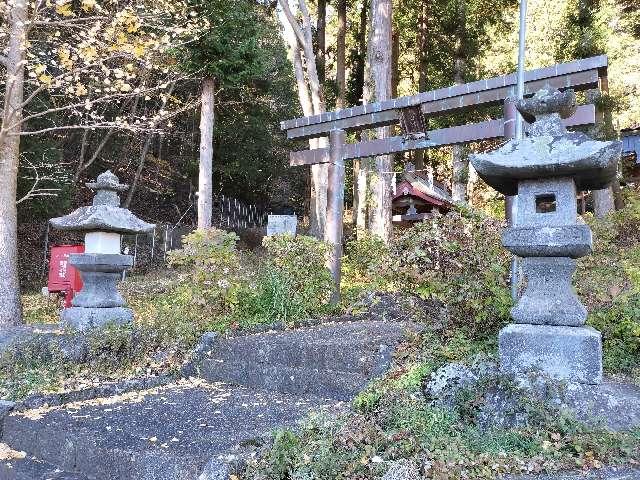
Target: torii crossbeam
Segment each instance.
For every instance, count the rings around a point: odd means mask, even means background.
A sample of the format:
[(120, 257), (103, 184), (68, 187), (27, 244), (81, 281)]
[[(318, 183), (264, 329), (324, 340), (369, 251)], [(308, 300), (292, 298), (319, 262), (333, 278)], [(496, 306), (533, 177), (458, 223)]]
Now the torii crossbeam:
[[(334, 245), (330, 266), (336, 287), (334, 302), (339, 298), (340, 260), (342, 253), (342, 226), (344, 187), (344, 161), (347, 160), (498, 138), (513, 138), (515, 131), (516, 110), (514, 101), (517, 79), (515, 73), (507, 75), (379, 102), (326, 113), (283, 121), (281, 127), (290, 139), (308, 139), (330, 136), (330, 144), (328, 148), (290, 152), (290, 166), (296, 166), (329, 163), (329, 184), (325, 240)], [(569, 88), (576, 90), (607, 89), (608, 58), (603, 55), (524, 72), (524, 95), (530, 95), (546, 85), (562, 90)], [(425, 131), (425, 119), (481, 107), (503, 104), (503, 118), (429, 131)], [(351, 144), (346, 143), (346, 132), (400, 124), (402, 136), (360, 142)], [(579, 106), (575, 114), (564, 121), (568, 127), (592, 124), (596, 122), (596, 110), (593, 104)]]

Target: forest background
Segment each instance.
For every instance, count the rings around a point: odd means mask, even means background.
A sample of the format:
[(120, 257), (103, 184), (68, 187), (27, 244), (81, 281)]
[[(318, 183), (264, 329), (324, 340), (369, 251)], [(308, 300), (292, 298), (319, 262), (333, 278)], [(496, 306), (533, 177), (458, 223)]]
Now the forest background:
[[(300, 215), (308, 214), (310, 181), (307, 169), (288, 168), (288, 152), (305, 146), (286, 141), (278, 122), (303, 114), (296, 88), (296, 78), (276, 1), (228, 0), (165, 2), (97, 2), (93, 0), (43, 2), (43, 18), (31, 38), (27, 58), (27, 96), (40, 112), (24, 123), (29, 133), (21, 138), (18, 184), (19, 249), (22, 259), (34, 259), (34, 246), (42, 245), (48, 219), (89, 202), (91, 196), (83, 184), (108, 168), (132, 187), (124, 202), (141, 217), (157, 223), (196, 223), (199, 155), (199, 102), (203, 77), (216, 77), (213, 178), (215, 194), (225, 194), (274, 212), (293, 211)], [(513, 72), (517, 58), (518, 4), (512, 0), (393, 0), (392, 95), (404, 95)], [(615, 131), (640, 126), (640, 7), (632, 0), (530, 0), (528, 16), (527, 69), (599, 54), (609, 56), (609, 95), (604, 99)], [(360, 104), (366, 92), (365, 75), (370, 11), (367, 0), (308, 1), (318, 78), (327, 110)], [(437, 180), (453, 185), (453, 157), (462, 154), (449, 147), (418, 154), (396, 155), (394, 169), (400, 171), (406, 161), (434, 169)], [(469, 202), (476, 206), (499, 214), (501, 200), (470, 175)], [(490, 108), (429, 122), (429, 129), (490, 118), (500, 114)], [(76, 70), (93, 55), (111, 55), (109, 66), (86, 78)], [(340, 49), (341, 7), (346, 17), (344, 56)], [(346, 203), (350, 208), (353, 173), (349, 170)], [(33, 281), (34, 269), (22, 269), (26, 285)], [(471, 145), (471, 150), (487, 149), (492, 144)]]

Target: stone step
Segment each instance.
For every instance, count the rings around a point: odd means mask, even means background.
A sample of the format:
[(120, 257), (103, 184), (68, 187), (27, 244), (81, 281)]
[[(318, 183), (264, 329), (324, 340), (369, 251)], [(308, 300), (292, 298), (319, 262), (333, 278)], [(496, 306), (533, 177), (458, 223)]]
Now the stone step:
[(21, 459), (13, 459), (0, 462), (0, 479), (5, 480), (89, 480), (89, 478), (81, 474), (77, 473), (66, 472), (51, 464), (35, 458), (25, 458)]
[(313, 395), (340, 400), (349, 400), (359, 393), (366, 385), (371, 378), (357, 373), (307, 368), (300, 368), (277, 365), (265, 365), (247, 362), (222, 362), (214, 359), (204, 360), (199, 374), (208, 381), (215, 382), (222, 382), (246, 386), (252, 388), (267, 389), (283, 393), (289, 393), (297, 395)]
[(319, 369), (359, 373), (363, 375), (372, 375), (379, 364), (392, 354), (391, 341), (380, 342), (362, 341), (354, 342), (346, 349), (344, 342), (306, 343), (297, 343), (289, 344), (279, 339), (272, 341), (251, 341), (218, 341), (209, 357), (218, 361), (232, 363), (240, 359), (247, 363), (251, 363), (269, 366), (309, 367)]
[(149, 390), (53, 407), (14, 412), (5, 418), (2, 431), (2, 440), (14, 449), (55, 465), (61, 470), (81, 474), (92, 480), (206, 480), (225, 470), (229, 455), (241, 453), (237, 446), (267, 436), (274, 428), (293, 426), (311, 410), (327, 409), (340, 411), (346, 407), (343, 403), (312, 396), (297, 396), (243, 387), (209, 383), (192, 379)]
[(415, 329), (413, 325), (397, 322), (363, 321), (357, 322), (328, 324), (282, 332), (276, 331), (244, 336), (217, 339), (200, 364), (200, 375), (207, 380), (238, 384), (298, 394), (310, 394), (339, 399), (349, 399), (365, 386), (368, 381), (384, 372), (389, 365), (397, 344), (406, 336), (408, 329)]

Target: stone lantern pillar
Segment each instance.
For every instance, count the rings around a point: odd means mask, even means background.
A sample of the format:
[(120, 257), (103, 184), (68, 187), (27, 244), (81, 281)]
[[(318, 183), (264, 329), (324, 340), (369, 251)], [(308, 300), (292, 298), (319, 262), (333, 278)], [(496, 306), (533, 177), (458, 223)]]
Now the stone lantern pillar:
[(598, 384), (602, 381), (602, 348), (600, 332), (585, 326), (587, 311), (573, 290), (571, 280), (576, 268), (576, 259), (592, 252), (592, 232), (577, 215), (577, 191), (605, 188), (614, 180), (621, 151), (621, 143), (617, 141), (596, 141), (579, 132), (567, 132), (561, 120), (575, 113), (575, 93), (570, 90), (562, 92), (543, 88), (530, 99), (519, 100), (516, 107), (530, 125), (529, 136), (521, 140), (512, 140), (494, 152), (470, 156), (470, 160), (480, 176), (492, 187), (505, 195), (518, 195), (515, 224), (503, 232), (503, 245), (512, 253), (523, 258), (523, 268), (526, 284), (524, 292), (511, 312), (513, 323), (504, 328), (499, 335), (500, 366), (503, 372), (517, 374), (536, 367), (553, 377), (577, 383)]
[(133, 313), (126, 305), (115, 284), (122, 278), (122, 273), (133, 265), (133, 256), (121, 255), (121, 235), (151, 232), (156, 225), (147, 223), (133, 215), (129, 210), (120, 208), (119, 192), (125, 191), (129, 186), (120, 184), (118, 178), (109, 171), (98, 176), (96, 183), (88, 183), (87, 186), (96, 192), (91, 206), (81, 207), (67, 216), (51, 219), (50, 223), (53, 227), (61, 230), (85, 232), (85, 254), (71, 254), (69, 263), (80, 271), (83, 282), (83, 288), (73, 299), (72, 306), (62, 311), (62, 325), (79, 330), (102, 326), (108, 323), (125, 324), (132, 321)]

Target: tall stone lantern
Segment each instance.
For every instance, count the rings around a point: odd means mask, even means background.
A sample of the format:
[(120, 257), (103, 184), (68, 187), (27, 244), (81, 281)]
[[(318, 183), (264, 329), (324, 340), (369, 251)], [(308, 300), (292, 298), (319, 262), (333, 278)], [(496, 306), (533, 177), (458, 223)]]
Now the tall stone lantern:
[(125, 191), (129, 186), (119, 184), (119, 180), (111, 171), (100, 174), (95, 182), (86, 185), (96, 192), (91, 206), (81, 207), (67, 216), (51, 219), (50, 223), (53, 227), (61, 230), (85, 232), (85, 254), (70, 254), (69, 263), (79, 270), (84, 284), (82, 290), (72, 299), (72, 306), (62, 311), (62, 325), (79, 330), (102, 326), (107, 323), (126, 324), (133, 320), (133, 311), (125, 306), (125, 302), (115, 286), (122, 277), (122, 273), (133, 265), (133, 256), (121, 255), (121, 235), (145, 233), (153, 230), (155, 225), (147, 223), (138, 218), (128, 210), (120, 207), (119, 192)]
[(527, 286), (511, 313), (513, 323), (502, 329), (499, 335), (500, 364), (502, 372), (518, 374), (537, 367), (553, 377), (577, 383), (596, 384), (602, 382), (602, 346), (600, 332), (585, 325), (587, 311), (573, 290), (571, 280), (576, 268), (576, 259), (592, 253), (592, 232), (577, 214), (576, 191), (606, 188), (614, 180), (621, 151), (621, 143), (617, 141), (596, 141), (579, 132), (567, 132), (561, 120), (570, 117), (576, 109), (575, 92), (541, 89), (532, 98), (519, 101), (516, 106), (525, 120), (531, 124), (528, 138), (510, 141), (496, 151), (471, 156), (471, 161), (481, 178), (498, 191), (506, 195), (518, 195), (514, 225), (503, 232), (503, 245), (512, 253), (523, 258), (523, 272)]

